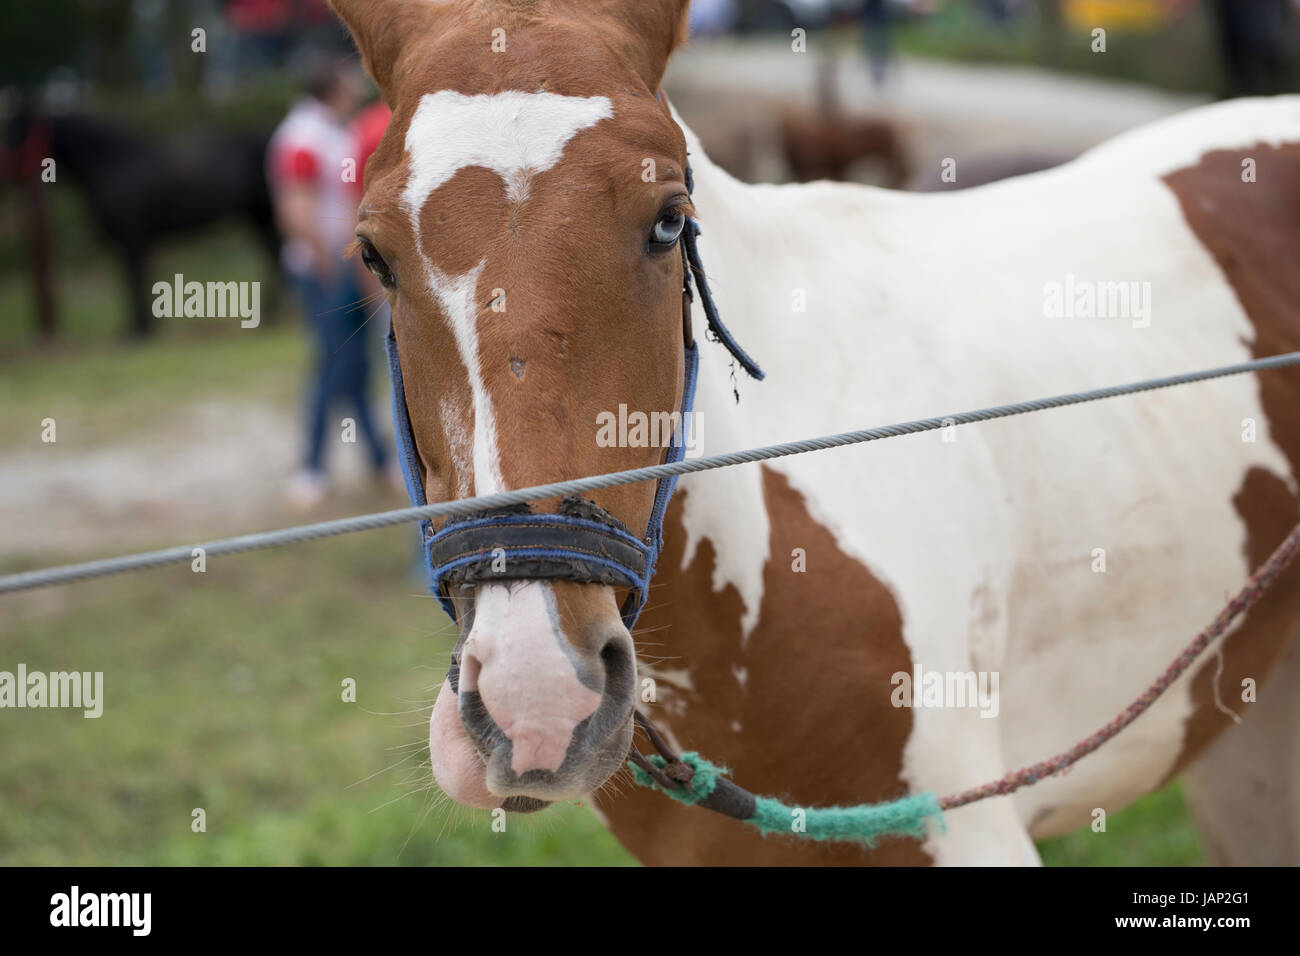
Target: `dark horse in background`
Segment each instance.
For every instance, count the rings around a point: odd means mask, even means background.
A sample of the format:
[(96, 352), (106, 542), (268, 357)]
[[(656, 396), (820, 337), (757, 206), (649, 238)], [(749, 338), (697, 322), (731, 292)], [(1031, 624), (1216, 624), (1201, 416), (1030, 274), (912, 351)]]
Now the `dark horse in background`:
[(181, 134), (156, 140), (106, 120), (82, 115), (41, 116), (26, 112), (15, 118), (5, 139), (20, 158), (22, 177), (40, 176), (42, 159), (51, 157), (55, 163), (55, 183), (76, 182), (84, 191), (94, 221), (122, 259), (132, 300), (128, 331), (141, 337), (152, 332), (155, 324), (150, 290), (155, 279), (149, 272), (151, 254), (160, 240), (192, 233), (227, 218), (243, 219), (253, 226), (272, 262), (278, 260), (279, 242), (263, 166), (270, 130)]

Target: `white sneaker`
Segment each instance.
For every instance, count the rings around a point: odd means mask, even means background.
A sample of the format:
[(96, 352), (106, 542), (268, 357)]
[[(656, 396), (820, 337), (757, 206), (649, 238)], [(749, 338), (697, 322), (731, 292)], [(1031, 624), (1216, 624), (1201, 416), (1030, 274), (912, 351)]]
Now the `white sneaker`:
[(285, 498), (290, 507), (299, 512), (311, 511), (320, 506), (327, 496), (328, 489), (324, 477), (320, 473), (306, 470), (297, 473), (290, 481), (285, 490)]

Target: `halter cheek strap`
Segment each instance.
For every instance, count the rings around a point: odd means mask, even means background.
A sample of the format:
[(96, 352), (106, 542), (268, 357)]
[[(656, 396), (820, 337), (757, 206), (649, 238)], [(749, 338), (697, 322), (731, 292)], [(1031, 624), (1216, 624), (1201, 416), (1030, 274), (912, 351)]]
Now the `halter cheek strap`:
[[(430, 589), (453, 620), (457, 617), (450, 593), (454, 587), (490, 581), (549, 579), (595, 583), (629, 588), (621, 613), (624, 624), (631, 630), (644, 606), (663, 541), (663, 522), (678, 476), (660, 478), (645, 535), (638, 539), (615, 517), (586, 499), (565, 498), (556, 514), (533, 514), (526, 506), (475, 514), (449, 523), (435, 533), (429, 519), (419, 525)], [(698, 348), (691, 333), (692, 276), (694, 272), (712, 339), (723, 344), (749, 375), (761, 381), (765, 374), (737, 343), (720, 320), (698, 253), (699, 224), (688, 218), (680, 242), (683, 265), (684, 382), (680, 417), (664, 461), (678, 462), (685, 456), (686, 430), (693, 410), (698, 372)], [(390, 372), (395, 435), (408, 494), (414, 506), (427, 505), (404, 389), (395, 336), (391, 325), (385, 340)], [(685, 174), (688, 190), (694, 188), (689, 165)]]

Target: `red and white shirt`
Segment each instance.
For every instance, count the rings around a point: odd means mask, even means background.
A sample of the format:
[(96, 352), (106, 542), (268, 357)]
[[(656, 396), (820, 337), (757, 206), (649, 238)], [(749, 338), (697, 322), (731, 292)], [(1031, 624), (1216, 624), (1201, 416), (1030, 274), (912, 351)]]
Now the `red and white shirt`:
[[(267, 175), (273, 194), (291, 184), (314, 187), (318, 198), (316, 228), (339, 259), (354, 238), (357, 198), (353, 184), (345, 175), (350, 169), (353, 177), (360, 178), (360, 166), (354, 137), (345, 124), (341, 123), (328, 108), (315, 99), (305, 98), (295, 104), (273, 134), (268, 148)], [(288, 240), (281, 252), (284, 267), (297, 274), (310, 274), (319, 270), (313, 246), (301, 240)]]
[(358, 199), (364, 191), (363, 176), (364, 167), (369, 158), (377, 148), (385, 132), (392, 115), (390, 109), (381, 99), (362, 110), (353, 121), (351, 127), (358, 162), (357, 169), (357, 176), (354, 187)]

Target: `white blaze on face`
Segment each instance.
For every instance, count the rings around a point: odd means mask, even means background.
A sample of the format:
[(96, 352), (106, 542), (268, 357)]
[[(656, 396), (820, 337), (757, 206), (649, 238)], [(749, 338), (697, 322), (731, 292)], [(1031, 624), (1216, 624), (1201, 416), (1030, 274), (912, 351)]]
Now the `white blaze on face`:
[(567, 143), (577, 132), (613, 115), (608, 97), (573, 97), (543, 92), (508, 91), (496, 94), (467, 95), (445, 90), (423, 96), (409, 126), (405, 140), (410, 176), (402, 199), (418, 230), (418, 215), (429, 195), (463, 168), (474, 165), (495, 171), (504, 180), (508, 197), (513, 203), (525, 200), (532, 175), (552, 168), (559, 160)]
[(481, 584), (476, 590), (474, 623), (463, 648), (459, 688), (462, 693), (477, 691), (495, 723), (512, 743), (512, 772), (519, 774), (535, 769), (555, 771), (563, 764), (575, 727), (599, 708), (602, 695), (581, 683), (574, 657), (556, 620), (554, 590), (549, 582), (527, 581), (516, 584)]
[[(468, 376), (474, 412), (474, 427), (472, 447), (474, 494), (488, 494), (506, 490), (501, 468), (494, 409), (481, 372), (478, 344), (477, 323), (478, 312), (476, 290), (485, 263), (481, 262), (470, 272), (460, 276), (448, 276), (430, 264), (426, 257), (425, 262), (430, 284), (451, 326), (455, 342)], [(464, 433), (460, 421), (448, 426), (452, 429), (451, 442), (455, 455), (459, 436)], [(457, 461), (458, 473), (464, 475), (463, 463)]]
[(469, 95), (446, 90), (423, 95), (404, 137), (410, 175), (401, 199), (409, 216), (430, 285), (451, 325), (455, 341), (469, 378), (475, 416), (473, 441), (474, 493), (485, 494), (506, 490), (501, 468), (492, 401), (484, 383), (479, 357), (477, 319), (479, 315), (477, 285), (485, 260), (466, 275), (448, 275), (435, 267), (423, 247), (419, 217), (430, 195), (464, 167), (477, 166), (495, 171), (503, 180), (508, 201), (519, 204), (527, 198), (532, 176), (556, 166), (573, 135), (613, 115), (611, 103), (607, 97), (571, 97), (552, 93), (511, 91), (501, 93)]
[(473, 440), (467, 428), (467, 424), (470, 420), (467, 407), (464, 402), (445, 398), (440, 403), (440, 416), (448, 444), (450, 456), (455, 466), (456, 484), (452, 490), (457, 498), (464, 498), (473, 496), (472, 478), (474, 473), (473, 460)]

